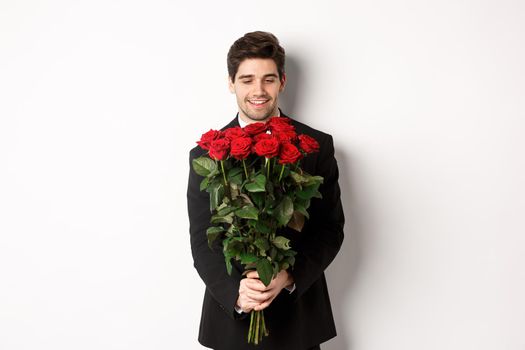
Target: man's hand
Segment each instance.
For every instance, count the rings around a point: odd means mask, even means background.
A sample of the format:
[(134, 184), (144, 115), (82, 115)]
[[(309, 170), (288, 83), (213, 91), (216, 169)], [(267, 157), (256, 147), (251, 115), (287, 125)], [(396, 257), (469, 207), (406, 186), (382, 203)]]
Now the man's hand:
[(253, 310), (258, 311), (267, 308), (284, 287), (291, 285), (294, 282), (292, 276), (285, 270), (281, 270), (267, 287), (260, 281), (258, 273), (255, 271), (251, 271), (247, 274), (247, 278), (241, 279), (239, 290), (239, 297), (236, 304), (245, 312), (247, 313)]

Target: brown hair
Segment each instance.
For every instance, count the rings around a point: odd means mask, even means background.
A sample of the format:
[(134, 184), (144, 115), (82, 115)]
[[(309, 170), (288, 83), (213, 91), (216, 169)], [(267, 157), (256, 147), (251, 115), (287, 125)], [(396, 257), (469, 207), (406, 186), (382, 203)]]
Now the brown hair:
[(285, 57), (285, 52), (284, 48), (280, 46), (277, 38), (272, 34), (268, 32), (258, 31), (247, 33), (244, 36), (236, 40), (230, 48), (227, 57), (227, 63), (228, 73), (232, 81), (235, 82), (235, 76), (242, 61), (248, 58), (269, 58), (273, 59), (277, 67), (280, 81), (282, 78), (284, 73)]

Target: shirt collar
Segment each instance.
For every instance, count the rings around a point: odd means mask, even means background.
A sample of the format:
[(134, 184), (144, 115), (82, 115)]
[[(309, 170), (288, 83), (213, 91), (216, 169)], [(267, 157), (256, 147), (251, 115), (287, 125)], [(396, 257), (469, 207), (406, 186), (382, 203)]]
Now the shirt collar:
[[(237, 116), (238, 122), (241, 128), (243, 128), (247, 125), (249, 124), (245, 122), (245, 121), (240, 118), (239, 113), (237, 113)], [(278, 113), (277, 116), (281, 117), (281, 112), (279, 107), (278, 109)]]

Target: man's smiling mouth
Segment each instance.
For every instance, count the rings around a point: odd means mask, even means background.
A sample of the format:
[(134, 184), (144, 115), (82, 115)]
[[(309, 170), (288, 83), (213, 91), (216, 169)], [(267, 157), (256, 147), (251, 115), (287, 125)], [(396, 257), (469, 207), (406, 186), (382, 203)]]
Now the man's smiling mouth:
[(249, 103), (257, 107), (261, 106), (265, 104), (270, 100), (267, 99), (255, 99), (251, 100), (248, 100)]

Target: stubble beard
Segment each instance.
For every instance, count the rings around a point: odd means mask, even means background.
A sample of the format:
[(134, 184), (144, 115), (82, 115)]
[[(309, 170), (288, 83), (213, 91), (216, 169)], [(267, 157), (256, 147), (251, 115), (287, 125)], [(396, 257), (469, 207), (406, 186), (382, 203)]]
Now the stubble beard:
[[(262, 115), (254, 114), (256, 113), (250, 113), (247, 109), (240, 108), (244, 115), (246, 117), (250, 120), (254, 122), (264, 122), (269, 118), (277, 114), (277, 107), (275, 106)], [(247, 105), (250, 102), (246, 102)]]

